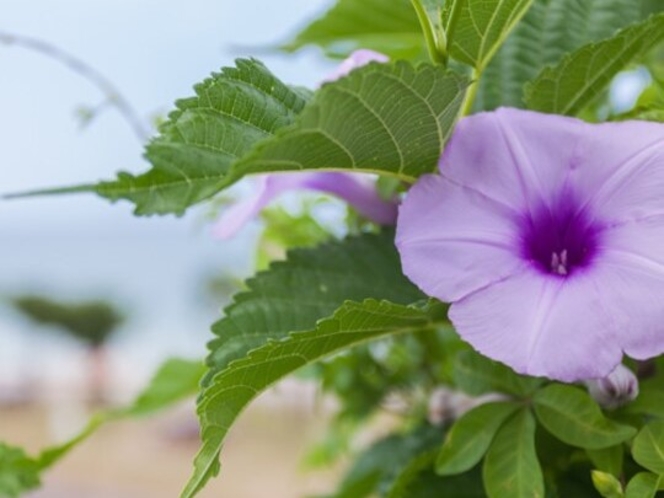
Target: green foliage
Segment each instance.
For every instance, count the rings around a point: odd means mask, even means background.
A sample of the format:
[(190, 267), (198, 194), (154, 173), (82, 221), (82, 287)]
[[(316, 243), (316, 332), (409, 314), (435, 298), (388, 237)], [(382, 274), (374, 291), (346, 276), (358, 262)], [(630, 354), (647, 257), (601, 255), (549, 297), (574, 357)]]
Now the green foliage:
[(468, 412), (456, 421), (446, 436), (444, 444), (437, 458), (436, 465), (436, 472), (441, 475), (452, 475), (464, 472), (472, 468), (483, 458), (495, 435), (507, 418), (520, 407), (514, 403), (502, 402), (481, 405)]
[(39, 486), (41, 473), (47, 470), (87, 439), (106, 423), (130, 417), (145, 416), (170, 407), (186, 398), (193, 397), (198, 390), (200, 380), (204, 371), (204, 362), (173, 358), (166, 361), (158, 370), (148, 385), (128, 407), (112, 409), (96, 414), (79, 433), (64, 443), (46, 448), (36, 457), (30, 457), (21, 450), (0, 443), (0, 497), (14, 498), (31, 489)]
[(626, 488), (626, 492), (625, 494), (626, 498), (654, 498), (661, 486), (662, 477), (648, 472), (640, 472), (633, 477), (629, 482)]
[(625, 412), (660, 418), (664, 418), (664, 391), (658, 380), (653, 378), (654, 382), (648, 381), (641, 384), (639, 395), (635, 400), (624, 408)]
[(421, 32), (417, 17), (409, 0), (391, 0), (387, 3), (383, 0), (339, 0), (325, 15), (311, 23), (282, 48), (288, 51), (293, 51), (310, 44), (319, 45), (329, 56), (342, 57), (360, 48), (376, 50), (395, 58), (417, 58), (424, 55)]
[(444, 346), (440, 340), (438, 329), (411, 335), (394, 337), (357, 347), (318, 364), (313, 369), (316, 378), (320, 381), (325, 392), (333, 394), (340, 401), (342, 406), (337, 416), (341, 420), (349, 419), (358, 421), (369, 416), (381, 407), (381, 402), (391, 393), (397, 392), (405, 397), (412, 410), (416, 411), (417, 398), (416, 393), (430, 389), (439, 384), (440, 380), (437, 370), (440, 355)]
[(239, 178), (248, 174), (290, 170), (332, 169), (386, 174), (411, 181), (423, 174), (434, 170), (444, 144), (456, 120), (467, 83), (466, 79), (441, 67), (422, 64), (416, 68), (404, 61), (393, 64), (373, 63), (354, 71), (346, 78), (324, 85), (293, 125), (282, 129), (273, 138), (263, 141), (251, 152), (232, 167), (231, 178)]
[(206, 369), (202, 361), (189, 360), (178, 358), (172, 358), (165, 361), (157, 371), (146, 388), (138, 396), (130, 406), (123, 412), (133, 416), (148, 415), (169, 407), (185, 399), (193, 397), (198, 391), (200, 382)]
[(632, 454), (636, 462), (645, 468), (657, 474), (664, 474), (664, 421), (652, 421), (644, 426), (635, 438), (632, 447)]
[(0, 497), (7, 498), (16, 498), (28, 491), (38, 487), (40, 483), (39, 468), (37, 462), (26, 455), (22, 449), (9, 446), (0, 442)]
[(318, 320), (329, 316), (347, 300), (360, 301), (370, 298), (404, 304), (408, 304), (424, 299), (424, 295), (401, 274), (398, 254), (393, 244), (393, 232), (388, 230), (381, 234), (367, 234), (329, 243), (312, 249), (297, 249), (290, 252), (286, 261), (273, 263), (268, 270), (247, 281), (247, 291), (236, 296), (233, 304), (225, 310), (225, 316), (212, 327), (216, 337), (209, 345), (211, 351), (208, 361), (211, 370), (208, 379), (216, 372), (227, 367), (232, 360), (243, 357), (253, 348), (264, 345), (267, 341), (284, 338), (294, 331), (304, 331), (314, 328)]
[(453, 375), (456, 386), (470, 395), (477, 396), (492, 392), (499, 392), (522, 397), (530, 395), (541, 384), (542, 380), (537, 378), (519, 375), (505, 365), (491, 360), (473, 351), (469, 350), (458, 353), (455, 357)]
[(544, 498), (544, 482), (541, 468), (537, 458), (535, 447), (535, 433), (536, 425), (535, 420), (529, 409), (523, 407), (503, 425), (496, 435), (487, 453), (483, 467), (483, 476), (485, 489), (489, 498), (503, 498), (508, 496), (515, 498)]
[(533, 80), (544, 67), (557, 64), (563, 56), (587, 44), (611, 37), (617, 30), (642, 19), (644, 15), (641, 9), (642, 2), (617, 0), (535, 0), (532, 6), (504, 43), (484, 72), (475, 104), (476, 110), (488, 110), (501, 106), (524, 107), (523, 88), (526, 82)]
[(525, 95), (527, 106), (534, 110), (551, 113), (575, 115), (594, 99), (609, 83), (615, 75), (629, 63), (643, 56), (664, 38), (664, 15), (657, 15), (644, 22), (620, 31), (613, 37), (604, 41), (587, 45), (565, 56), (557, 66), (545, 68), (534, 81), (526, 86)]
[(543, 426), (555, 436), (569, 445), (589, 449), (599, 449), (609, 447), (624, 442), (635, 435), (636, 430), (632, 427), (615, 422), (605, 417), (596, 402), (584, 391), (572, 386), (557, 384), (552, 384), (536, 392), (533, 398), (535, 411), (539, 420)]
[(435, 449), (423, 453), (411, 460), (403, 469), (394, 481), (394, 482), (386, 498), (438, 498), (443, 495), (452, 498), (482, 498), (486, 497), (481, 480), (481, 475), (478, 468), (466, 473), (446, 477), (438, 475), (434, 472), (433, 465), (437, 453)]
[(405, 466), (410, 462), (418, 459), (440, 443), (442, 436), (442, 429), (428, 425), (422, 425), (414, 430), (403, 433), (394, 433), (375, 442), (359, 454), (341, 482), (338, 489), (329, 498), (362, 498), (373, 496), (377, 493), (382, 495), (395, 486)]
[(616, 477), (611, 474), (595, 470), (591, 473), (593, 484), (603, 498), (624, 498), (624, 495), (620, 481)]
[(442, 16), (449, 47), (449, 51), (452, 57), (473, 67), (479, 72), (481, 72), (531, 5), (534, 0), (499, 0), (492, 2), (486, 2), (463, 0), (446, 1)]
[(196, 96), (176, 102), (176, 107), (160, 130), (161, 134), (147, 146), (146, 157), (152, 164), (152, 170), (137, 176), (127, 173), (120, 173), (116, 181), (103, 182), (89, 189), (110, 200), (127, 199), (136, 205), (136, 214), (144, 215), (174, 213), (180, 215), (189, 207), (214, 195), (229, 184), (226, 177), (233, 161), (247, 153), (255, 143), (274, 133), (277, 129), (291, 123), (310, 97), (306, 91), (289, 87), (280, 81), (261, 63), (255, 60), (237, 59), (235, 68), (227, 67), (195, 86)]
[(329, 318), (321, 320), (310, 331), (295, 333), (279, 341), (272, 341), (252, 351), (244, 358), (231, 363), (212, 378), (205, 389), (199, 401), (199, 416), (201, 421), (203, 445), (195, 461), (195, 472), (183, 493), (183, 497), (193, 497), (218, 470), (218, 455), (229, 427), (246, 405), (259, 393), (284, 376), (311, 362), (354, 345), (385, 336), (430, 328), (441, 319), (435, 309), (412, 307), (368, 299), (361, 303), (347, 301)]
[(603, 472), (608, 473), (616, 477), (620, 476), (623, 470), (624, 452), (623, 445), (619, 444), (605, 448), (593, 450), (586, 450), (586, 453), (592, 462), (595, 468)]
[(16, 309), (35, 322), (42, 325), (51, 325), (56, 326), (73, 337), (95, 347), (104, 344), (123, 321), (123, 316), (110, 303), (103, 301), (91, 301), (76, 303), (64, 303), (50, 298), (38, 296), (17, 296), (10, 301)]

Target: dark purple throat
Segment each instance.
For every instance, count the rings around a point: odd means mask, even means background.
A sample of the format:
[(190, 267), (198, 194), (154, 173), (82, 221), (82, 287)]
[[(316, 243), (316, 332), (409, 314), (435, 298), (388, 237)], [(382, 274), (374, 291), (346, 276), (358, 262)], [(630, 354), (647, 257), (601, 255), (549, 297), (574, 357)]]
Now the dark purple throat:
[(597, 256), (602, 227), (588, 216), (585, 210), (579, 209), (580, 204), (572, 194), (565, 193), (551, 206), (542, 205), (536, 207), (519, 221), (522, 257), (529, 261), (541, 272), (563, 278), (590, 266)]

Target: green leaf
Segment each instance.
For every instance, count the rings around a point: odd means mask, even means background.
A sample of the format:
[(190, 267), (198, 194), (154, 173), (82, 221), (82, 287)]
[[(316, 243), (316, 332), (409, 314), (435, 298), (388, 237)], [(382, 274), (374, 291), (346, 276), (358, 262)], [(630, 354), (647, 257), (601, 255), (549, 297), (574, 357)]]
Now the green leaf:
[(635, 428), (617, 423), (605, 417), (596, 402), (583, 390), (572, 386), (557, 384), (552, 384), (538, 391), (533, 398), (535, 411), (539, 420), (545, 428), (562, 441), (570, 445), (587, 449), (600, 449), (619, 444), (634, 436), (636, 432)]
[(595, 488), (601, 495), (604, 498), (624, 498), (624, 495), (620, 481), (612, 474), (603, 472), (594, 469), (591, 473), (592, 482)]
[(527, 105), (530, 109), (549, 113), (575, 115), (593, 100), (608, 85), (615, 75), (629, 63), (643, 56), (664, 38), (664, 15), (659, 15), (621, 31), (611, 38), (601, 42), (587, 45), (564, 57), (557, 66), (545, 68), (532, 83), (527, 84), (525, 91)]
[(545, 66), (557, 64), (566, 53), (571, 52), (589, 43), (611, 37), (617, 30), (643, 18), (640, 1), (608, 0), (535, 0), (532, 6), (504, 43), (484, 72), (475, 104), (475, 110), (489, 110), (500, 106), (523, 107), (523, 85), (533, 79)]
[(424, 45), (418, 19), (409, 0), (391, 0), (387, 3), (383, 0), (338, 0), (330, 10), (303, 30), (289, 43), (281, 47), (290, 52), (311, 44), (318, 45), (330, 56), (343, 57), (360, 48), (375, 50), (395, 58), (411, 58), (425, 55)]
[(200, 380), (205, 370), (205, 364), (201, 361), (194, 361), (176, 358), (170, 358), (162, 364), (146, 387), (128, 407), (112, 409), (98, 413), (92, 417), (83, 429), (71, 439), (61, 444), (50, 447), (42, 451), (37, 459), (40, 471), (50, 467), (91, 436), (103, 425), (107, 423), (131, 417), (146, 416), (170, 407), (187, 398), (192, 397), (198, 392)]
[(618, 478), (622, 474), (623, 470), (624, 450), (623, 445), (616, 445), (605, 448), (593, 450), (585, 450), (595, 468), (603, 472), (609, 473)]
[(287, 338), (269, 343), (249, 353), (245, 358), (233, 362), (214, 376), (200, 398), (198, 411), (201, 423), (203, 445), (195, 461), (194, 473), (182, 494), (183, 498), (192, 497), (203, 487), (207, 480), (218, 472), (218, 456), (228, 429), (246, 405), (262, 391), (278, 380), (307, 364), (348, 347), (388, 335), (416, 331), (432, 327), (438, 318), (429, 314), (429, 310), (366, 299), (363, 303), (346, 302), (329, 318), (320, 320), (315, 328), (305, 332), (294, 333)]
[(0, 497), (9, 498), (15, 498), (20, 496), (28, 491), (36, 488), (40, 486), (39, 466), (37, 462), (31, 458), (27, 456), (23, 450), (19, 448), (0, 443)]
[(399, 478), (404, 468), (410, 465), (415, 459), (419, 461), (422, 454), (429, 455), (432, 449), (438, 446), (442, 437), (442, 428), (426, 425), (422, 425), (405, 433), (394, 433), (375, 442), (359, 454), (343, 478), (339, 487), (330, 498), (364, 498), (378, 493), (383, 497), (387, 488), (392, 488), (395, 480)]
[(632, 454), (637, 463), (649, 470), (657, 474), (664, 474), (664, 421), (658, 420), (649, 423), (642, 428), (634, 440), (632, 448)]
[(445, 441), (436, 461), (436, 472), (441, 475), (452, 475), (464, 472), (475, 466), (483, 457), (490, 445), (496, 433), (506, 419), (518, 409), (519, 405), (513, 403), (501, 402), (481, 405), (469, 411), (456, 421), (446, 436)]
[(212, 327), (216, 337), (209, 345), (210, 355), (207, 362), (211, 369), (208, 378), (218, 371), (227, 367), (232, 360), (243, 357), (249, 350), (264, 345), (269, 339), (281, 339), (296, 331), (312, 330), (320, 318), (328, 317), (347, 300), (361, 301), (367, 298), (386, 300), (400, 304), (409, 304), (427, 298), (402, 274), (399, 256), (394, 245), (394, 231), (387, 230), (380, 234), (365, 234), (307, 249), (297, 249), (289, 252), (286, 261), (273, 263), (268, 270), (247, 281), (248, 290), (236, 296), (233, 303), (225, 311), (225, 316)]
[(636, 399), (623, 408), (628, 413), (640, 414), (660, 418), (664, 418), (664, 391), (658, 381), (657, 383), (646, 381), (639, 386), (639, 393)]
[(452, 57), (473, 67), (481, 72), (531, 5), (534, 0), (500, 0), (489, 2), (465, 0), (452, 0), (446, 2), (442, 15), (449, 46), (449, 51)]
[(291, 123), (310, 97), (300, 90), (291, 88), (281, 82), (261, 63), (255, 60), (237, 59), (235, 68), (225, 68), (195, 87), (196, 96), (176, 102), (176, 108), (161, 129), (161, 135), (147, 146), (146, 157), (152, 164), (152, 170), (137, 176), (127, 173), (119, 173), (117, 180), (99, 183), (89, 189), (113, 201), (125, 198), (136, 205), (136, 214), (144, 215), (172, 213), (180, 215), (189, 207), (210, 197), (228, 185), (226, 177), (231, 163), (249, 151), (255, 143), (271, 135), (279, 128)]
[(483, 467), (483, 476), (485, 489), (489, 498), (544, 498), (544, 482), (541, 468), (537, 458), (535, 447), (535, 436), (536, 422), (529, 409), (524, 408), (519, 412), (511, 417), (501, 428), (496, 435), (487, 453)]
[(78, 434), (64, 443), (46, 448), (35, 458), (27, 456), (21, 449), (11, 447), (0, 443), (0, 497), (16, 497), (28, 490), (39, 486), (41, 473), (49, 468), (97, 431), (105, 423), (131, 417), (148, 415), (171, 406), (188, 397), (192, 397), (198, 392), (199, 382), (205, 370), (203, 362), (173, 358), (164, 362), (148, 385), (130, 406), (125, 408), (113, 409), (95, 414)]
[(442, 20), (442, 11), (443, 5), (442, 0), (412, 0), (411, 3), (417, 14), (428, 50), (431, 61), (441, 64), (447, 64), (447, 56), (446, 35)]
[(173, 405), (187, 398), (192, 397), (198, 392), (201, 379), (206, 370), (204, 362), (175, 358), (170, 358), (163, 363), (153, 377), (149, 384), (139, 395), (129, 407), (123, 411), (126, 415), (139, 416), (148, 415)]
[(395, 64), (370, 64), (354, 71), (346, 78), (324, 85), (293, 125), (281, 130), (273, 137), (262, 142), (250, 153), (234, 165), (230, 174), (233, 180), (248, 174), (293, 170), (329, 169), (388, 174), (409, 181), (434, 170), (444, 144), (454, 125), (467, 84), (466, 79), (439, 66), (423, 64), (416, 68), (402, 61)]
[(489, 359), (473, 351), (464, 351), (457, 355), (455, 361), (455, 367), (453, 372), (455, 385), (472, 396), (477, 396), (491, 392), (498, 392), (510, 394), (520, 397), (530, 396), (543, 381), (540, 379), (517, 374), (507, 366)]
[(483, 489), (479, 468), (472, 471), (454, 476), (444, 477), (436, 474), (433, 468), (438, 450), (432, 449), (418, 455), (405, 465), (394, 481), (386, 498), (437, 498), (444, 496), (452, 498), (482, 498), (486, 496)]
[(662, 477), (648, 472), (640, 472), (633, 477), (629, 482), (626, 488), (626, 498), (654, 498), (656, 495), (662, 481)]

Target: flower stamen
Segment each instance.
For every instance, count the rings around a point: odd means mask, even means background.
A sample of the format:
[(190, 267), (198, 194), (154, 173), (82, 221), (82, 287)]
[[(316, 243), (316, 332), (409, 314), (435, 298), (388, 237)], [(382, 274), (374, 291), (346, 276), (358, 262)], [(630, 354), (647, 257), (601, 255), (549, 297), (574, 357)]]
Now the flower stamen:
[(565, 249), (560, 252), (561, 253), (555, 252), (552, 253), (551, 264), (551, 271), (556, 274), (563, 276), (566, 276), (568, 273), (568, 261), (567, 250)]

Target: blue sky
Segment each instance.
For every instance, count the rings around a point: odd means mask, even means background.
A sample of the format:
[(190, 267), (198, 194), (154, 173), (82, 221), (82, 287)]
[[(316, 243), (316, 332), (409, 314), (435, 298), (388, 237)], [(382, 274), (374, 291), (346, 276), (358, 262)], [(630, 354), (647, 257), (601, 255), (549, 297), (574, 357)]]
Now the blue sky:
[[(116, 345), (130, 362), (151, 364), (170, 353), (202, 354), (210, 323), (219, 315), (212, 306), (203, 307), (200, 286), (206, 276), (226, 266), (249, 272), (246, 244), (251, 242), (251, 234), (229, 244), (211, 240), (199, 210), (181, 218), (134, 218), (128, 203), (111, 204), (93, 196), (81, 195), (0, 202), (0, 293), (40, 290), (67, 297), (110, 296), (120, 301), (133, 315)], [(4, 0), (0, 5), (0, 31), (41, 38), (84, 60), (111, 79), (144, 118), (169, 111), (174, 100), (192, 94), (191, 86), (238, 56), (257, 54), (278, 76), (291, 83), (312, 86), (333, 66), (314, 49), (288, 57), (260, 49), (285, 39), (331, 2), (324, 0), (283, 0), (277, 3), (260, 0), (190, 0), (186, 2), (146, 0)], [(141, 158), (142, 146), (116, 111), (108, 109), (84, 130), (74, 116), (78, 106), (97, 106), (104, 98), (93, 85), (58, 63), (24, 49), (0, 45), (0, 192), (11, 192), (94, 181), (111, 177), (120, 169), (138, 172), (149, 167)], [(73, 350), (73, 345), (27, 333), (27, 324), (0, 306), (0, 365), (9, 365), (18, 352), (39, 361), (50, 361)], [(49, 344), (50, 350), (26, 353), (36, 344)]]

